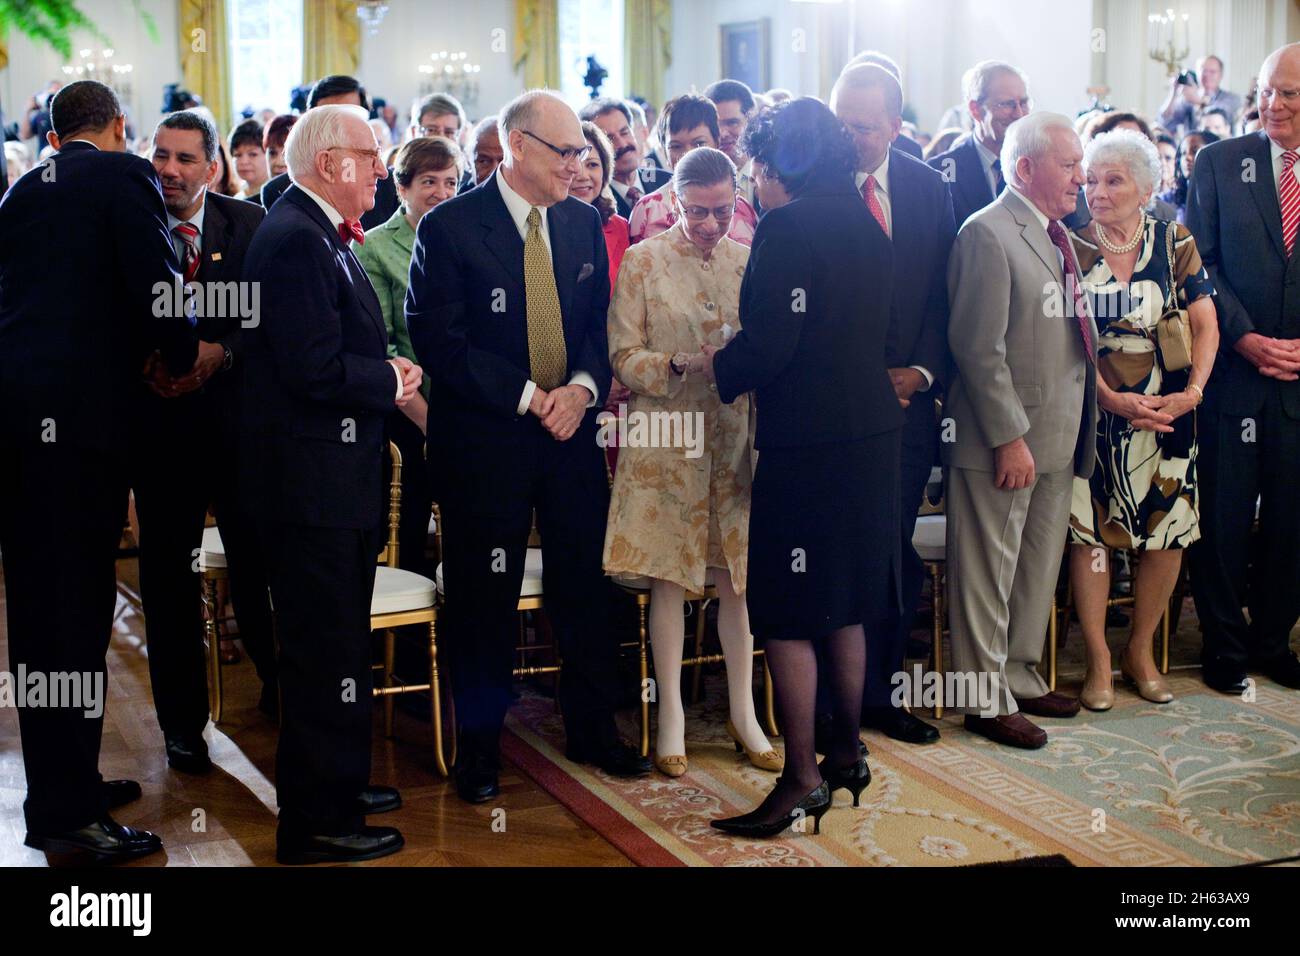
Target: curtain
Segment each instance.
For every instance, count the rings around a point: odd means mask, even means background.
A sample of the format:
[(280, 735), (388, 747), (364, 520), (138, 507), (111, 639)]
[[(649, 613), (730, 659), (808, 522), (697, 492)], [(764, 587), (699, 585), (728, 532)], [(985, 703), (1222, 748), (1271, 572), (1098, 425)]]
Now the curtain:
[(514, 68), (523, 70), (523, 84), (525, 89), (543, 88), (558, 89), (560, 85), (558, 23), (558, 0), (515, 0)]
[(664, 75), (671, 63), (672, 29), (672, 0), (624, 0), (624, 43), (626, 94), (642, 96), (658, 109), (662, 108)]
[(338, 74), (356, 76), (360, 56), (360, 24), (355, 0), (303, 0), (303, 83), (311, 84), (325, 76)]
[(197, 94), (215, 117), (222, 133), (231, 128), (230, 91), (228, 80), (229, 54), (225, 4), (224, 0), (179, 0), (179, 43), (183, 85)]

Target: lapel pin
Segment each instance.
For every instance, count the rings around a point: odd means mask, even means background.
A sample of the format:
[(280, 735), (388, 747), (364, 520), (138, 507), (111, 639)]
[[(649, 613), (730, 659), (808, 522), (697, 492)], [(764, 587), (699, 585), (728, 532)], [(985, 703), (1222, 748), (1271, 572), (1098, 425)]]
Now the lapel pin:
[(213, 252), (210, 257), (213, 262), (221, 261), (222, 257), (220, 252)]

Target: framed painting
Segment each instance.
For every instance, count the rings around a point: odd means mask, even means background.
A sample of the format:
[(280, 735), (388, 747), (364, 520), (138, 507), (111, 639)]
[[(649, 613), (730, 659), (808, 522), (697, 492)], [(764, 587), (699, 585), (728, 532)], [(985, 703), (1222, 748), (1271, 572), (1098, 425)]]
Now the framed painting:
[(758, 20), (720, 25), (720, 49), (721, 77), (745, 82), (755, 93), (770, 89), (770, 18), (763, 18)]

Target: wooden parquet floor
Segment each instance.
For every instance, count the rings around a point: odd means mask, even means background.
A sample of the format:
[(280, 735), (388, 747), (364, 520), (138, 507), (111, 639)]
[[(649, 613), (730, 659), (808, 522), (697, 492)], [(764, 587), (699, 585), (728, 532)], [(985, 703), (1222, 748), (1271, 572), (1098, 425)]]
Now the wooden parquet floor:
[[(144, 798), (113, 813), (120, 822), (152, 830), (162, 837), (166, 851), (136, 862), (134, 866), (269, 866), (274, 864), (276, 808), (273, 778), (277, 728), (255, 708), (260, 685), (249, 661), (224, 668), (226, 716), (219, 728), (210, 724), (206, 735), (215, 767), (204, 776), (184, 775), (168, 768), (152, 701), (142, 616), (121, 592), (108, 657), (109, 688), (100, 764), (105, 779), (130, 778), (141, 782)], [(398, 811), (373, 818), (374, 823), (399, 827), (407, 840), (405, 851), (363, 866), (631, 866), (615, 848), (508, 763), (501, 776), (502, 799), (475, 807), (460, 801), (451, 785), (432, 770), (429, 726), (397, 712), (395, 740), (384, 739), (377, 707), (371, 782), (399, 787), (404, 806)], [(0, 707), (0, 866), (45, 866), (45, 854), (22, 846), (25, 785), (16, 709)], [(3, 583), (0, 584), (0, 668), (9, 669)], [(133, 584), (135, 561), (121, 561), (118, 576)], [(505, 809), (504, 832), (493, 828), (494, 810)]]

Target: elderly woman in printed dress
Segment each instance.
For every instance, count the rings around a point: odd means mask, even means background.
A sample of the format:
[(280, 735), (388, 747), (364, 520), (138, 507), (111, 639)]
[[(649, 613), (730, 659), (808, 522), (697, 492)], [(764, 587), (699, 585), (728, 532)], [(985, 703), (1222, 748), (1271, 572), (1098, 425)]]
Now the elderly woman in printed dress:
[[(684, 629), (682, 605), (685, 594), (715, 584), (719, 598), (718, 630), (726, 664), (730, 709), (729, 734), (756, 767), (776, 771), (783, 765), (759, 726), (752, 697), (753, 644), (745, 601), (753, 435), (749, 397), (725, 406), (704, 374), (703, 345), (721, 346), (739, 329), (739, 292), (749, 249), (726, 236), (737, 204), (735, 167), (723, 152), (702, 146), (677, 161), (671, 186), (677, 221), (672, 228), (630, 248), (624, 256), (609, 314), (609, 348), (615, 377), (632, 391), (627, 431), (613, 485), (604, 557), (605, 571), (651, 578), (650, 633), (657, 688), (656, 766), (669, 777), (686, 772), (685, 721), (680, 690)], [(660, 448), (636, 439), (636, 431), (654, 421), (682, 420), (683, 430), (658, 434)]]
[[(1097, 466), (1090, 480), (1075, 480), (1069, 536), (1071, 582), (1087, 651), (1087, 673), (1080, 701), (1092, 710), (1108, 710), (1113, 704), (1111, 658), (1105, 635), (1106, 602), (1110, 591), (1110, 549), (1138, 552), (1132, 634), (1121, 658), (1120, 672), (1149, 702), (1164, 703), (1174, 699), (1153, 662), (1153, 636), (1178, 578), (1184, 549), (1199, 538), (1196, 468), (1196, 412), (1212, 369), (1219, 341), (1213, 288), (1189, 231), (1176, 223), (1152, 218), (1144, 211), (1161, 180), (1160, 155), (1148, 138), (1129, 130), (1120, 129), (1097, 136), (1085, 148), (1086, 196), (1093, 222), (1072, 236), (1082, 273), (1081, 280), (1099, 327)], [(1191, 367), (1170, 372), (1160, 348), (1156, 327), (1172, 294), (1187, 312), (1192, 334)]]

